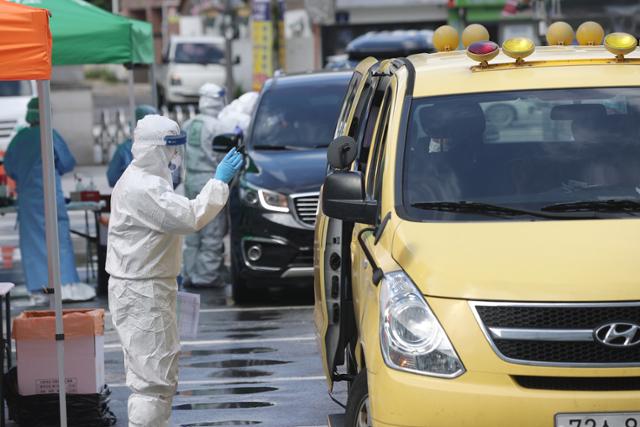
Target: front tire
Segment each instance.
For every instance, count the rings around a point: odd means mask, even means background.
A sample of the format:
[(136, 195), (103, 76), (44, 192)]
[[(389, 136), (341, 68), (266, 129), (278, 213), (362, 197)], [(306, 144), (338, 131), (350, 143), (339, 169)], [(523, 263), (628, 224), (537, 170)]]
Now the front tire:
[(372, 427), (372, 419), (370, 409), (366, 368), (363, 368), (358, 374), (352, 383), (349, 389), (349, 393), (347, 403), (345, 427)]
[(249, 290), (245, 279), (240, 276), (240, 267), (238, 263), (236, 252), (232, 250), (231, 257), (231, 265), (232, 287), (232, 297), (236, 305), (244, 303), (249, 300)]

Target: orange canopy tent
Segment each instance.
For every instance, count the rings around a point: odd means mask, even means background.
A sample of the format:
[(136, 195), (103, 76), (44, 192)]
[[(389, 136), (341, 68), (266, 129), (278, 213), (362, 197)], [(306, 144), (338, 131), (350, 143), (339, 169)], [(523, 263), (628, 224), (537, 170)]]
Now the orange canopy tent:
[(48, 14), (45, 10), (28, 7), (0, 0), (0, 80), (49, 80), (51, 73), (51, 55), (52, 39), (49, 29)]
[[(45, 206), (45, 224), (48, 260), (48, 286), (53, 289), (54, 297), (52, 301), (56, 316), (56, 327), (58, 384), (65, 384), (64, 365), (64, 335), (62, 317), (60, 270), (54, 166), (54, 157), (52, 137), (50, 97), (50, 87), (52, 39), (49, 27), (49, 15), (47, 10), (29, 7), (0, 0), (0, 80), (36, 80), (38, 88), (40, 120), (40, 133)], [(59, 387), (60, 403), (60, 426), (67, 427), (65, 387)], [(4, 418), (4, 404), (0, 409), (0, 413)]]

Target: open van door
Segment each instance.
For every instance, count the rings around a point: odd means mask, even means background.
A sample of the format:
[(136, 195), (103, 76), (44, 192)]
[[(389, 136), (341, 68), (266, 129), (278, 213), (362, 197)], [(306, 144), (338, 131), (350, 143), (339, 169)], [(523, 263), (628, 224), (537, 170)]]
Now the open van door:
[[(314, 288), (315, 296), (314, 319), (318, 342), (323, 361), (323, 366), (330, 390), (332, 391), (334, 381), (348, 380), (357, 372), (353, 353), (355, 346), (355, 321), (351, 290), (351, 260), (350, 247), (353, 224), (349, 224), (337, 219), (326, 217), (319, 208), (316, 226), (314, 244)], [(360, 127), (358, 123), (360, 117), (366, 116), (378, 79), (372, 71), (378, 62), (373, 58), (367, 58), (357, 66), (349, 86), (337, 126), (335, 136), (349, 136)], [(338, 366), (346, 365), (346, 372), (338, 372)], [(328, 173), (333, 171), (329, 165)]]

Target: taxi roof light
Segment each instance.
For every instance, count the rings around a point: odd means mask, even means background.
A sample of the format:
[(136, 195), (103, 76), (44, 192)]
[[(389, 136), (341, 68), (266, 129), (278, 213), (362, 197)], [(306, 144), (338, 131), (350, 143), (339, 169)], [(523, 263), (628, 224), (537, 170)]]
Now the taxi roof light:
[(618, 60), (624, 60), (624, 56), (634, 51), (638, 44), (638, 40), (632, 35), (625, 33), (616, 32), (618, 33), (612, 33), (606, 36), (604, 40), (604, 44), (607, 50), (615, 55)]
[(457, 31), (454, 27), (447, 25), (443, 25), (436, 29), (433, 35), (433, 44), (435, 48), (438, 52), (446, 52), (456, 50), (459, 44), (459, 36)]
[(479, 41), (471, 44), (467, 49), (467, 54), (471, 59), (475, 61), (480, 62), (480, 67), (487, 67), (490, 60), (496, 57), (499, 53), (499, 46), (495, 43), (491, 41)]
[(574, 39), (575, 35), (573, 28), (567, 23), (562, 21), (558, 21), (550, 25), (547, 30), (546, 39), (548, 44), (551, 45), (568, 46), (572, 44)]
[(488, 30), (483, 25), (479, 24), (469, 24), (463, 31), (461, 36), (463, 45), (465, 49), (469, 47), (473, 43), (481, 41), (490, 41), (490, 36)]
[(520, 64), (524, 63), (524, 59), (533, 53), (535, 49), (535, 45), (533, 41), (527, 38), (521, 37), (517, 37), (506, 40), (503, 44), (502, 47), (503, 52), (508, 56), (516, 59), (516, 64)]
[(601, 45), (605, 34), (603, 27), (599, 24), (592, 21), (588, 21), (581, 24), (578, 28), (576, 33), (576, 37), (579, 45), (586, 46), (590, 46)]

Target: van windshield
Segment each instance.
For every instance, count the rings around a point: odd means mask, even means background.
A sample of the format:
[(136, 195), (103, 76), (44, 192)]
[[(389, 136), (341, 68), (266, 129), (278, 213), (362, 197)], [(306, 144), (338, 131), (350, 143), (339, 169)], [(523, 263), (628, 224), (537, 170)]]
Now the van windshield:
[(176, 44), (174, 60), (175, 63), (194, 64), (211, 64), (220, 63), (224, 58), (224, 53), (220, 48), (213, 44), (209, 43), (198, 43), (192, 42), (188, 43), (187, 42)]
[(254, 123), (251, 138), (251, 145), (256, 149), (305, 149), (326, 147), (331, 142), (335, 129), (349, 80), (345, 74), (345, 78), (312, 82), (278, 87), (277, 82), (275, 87), (265, 92), (260, 101)]
[(640, 216), (640, 88), (563, 89), (473, 94), (416, 99), (412, 105), (404, 156), (403, 181), (403, 204), (410, 217), (416, 220), (480, 220), (526, 218), (526, 212), (533, 212), (532, 218), (545, 218), (535, 214), (542, 212), (550, 215), (571, 213), (578, 220), (583, 213), (589, 217), (621, 217)]
[(0, 81), (0, 97), (28, 96), (31, 96), (32, 94), (31, 86), (29, 81)]

